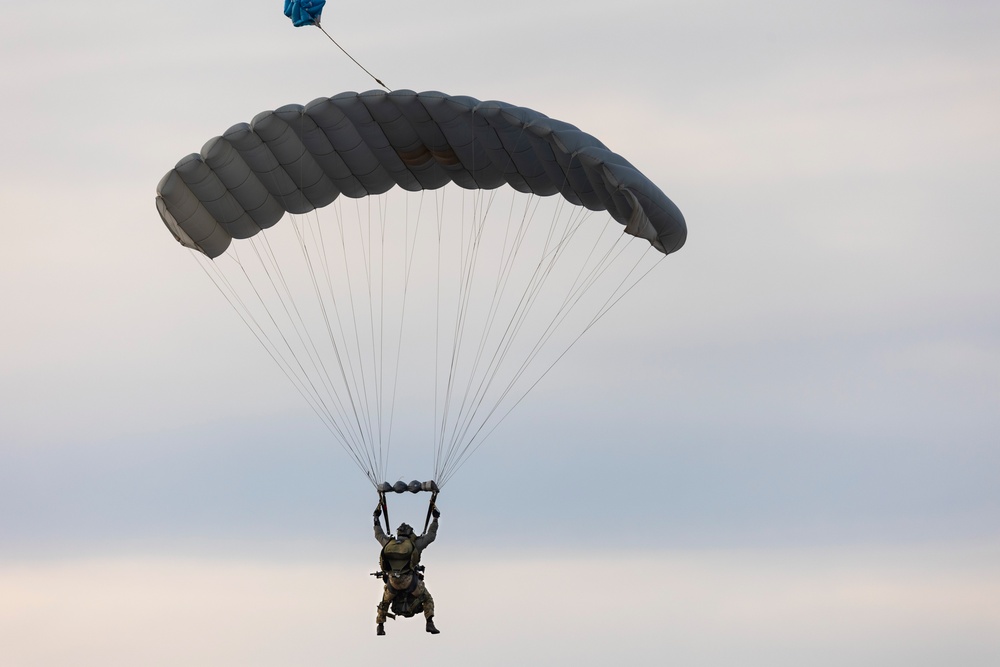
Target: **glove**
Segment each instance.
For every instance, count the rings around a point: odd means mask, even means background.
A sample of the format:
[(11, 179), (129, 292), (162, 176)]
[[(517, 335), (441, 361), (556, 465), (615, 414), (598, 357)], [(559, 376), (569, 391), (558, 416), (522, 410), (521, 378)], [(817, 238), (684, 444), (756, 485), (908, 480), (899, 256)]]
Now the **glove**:
[(373, 518), (374, 516), (375, 521), (378, 521), (382, 511), (381, 506), (378, 506), (373, 513)]
[(440, 511), (438, 510), (436, 506), (432, 508), (432, 515), (434, 519), (438, 519), (441, 515)]

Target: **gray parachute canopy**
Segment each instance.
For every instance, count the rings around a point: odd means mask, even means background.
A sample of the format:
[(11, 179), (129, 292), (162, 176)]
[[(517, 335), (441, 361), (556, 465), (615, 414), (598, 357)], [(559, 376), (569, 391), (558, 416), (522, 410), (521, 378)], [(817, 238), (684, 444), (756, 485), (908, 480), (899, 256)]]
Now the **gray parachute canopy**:
[(302, 105), (289, 105), (257, 115), (250, 124), (242, 123), (206, 143), (200, 154), (188, 155), (163, 177), (157, 188), (157, 208), (165, 224), (180, 243), (214, 258), (225, 252), (233, 238), (248, 238), (276, 223), (286, 213), (305, 213), (330, 203), (341, 194), (354, 198), (384, 193), (396, 185), (410, 191), (441, 188), (451, 181), (466, 189), (494, 189), (505, 183), (518, 191), (540, 195), (560, 194), (569, 202), (594, 210), (607, 210), (631, 235), (646, 239), (665, 255), (679, 249), (686, 240), (686, 225), (680, 210), (648, 178), (594, 137), (565, 122), (555, 120), (533, 110), (496, 101), (481, 102), (471, 97), (402, 90), (389, 93), (379, 90), (360, 93), (348, 92)]

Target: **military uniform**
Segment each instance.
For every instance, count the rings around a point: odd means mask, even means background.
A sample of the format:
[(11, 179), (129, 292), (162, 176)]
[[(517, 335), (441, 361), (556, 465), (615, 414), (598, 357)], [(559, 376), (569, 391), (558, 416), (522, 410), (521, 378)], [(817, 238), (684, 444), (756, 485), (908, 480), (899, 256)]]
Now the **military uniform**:
[(380, 568), (389, 576), (384, 588), (383, 598), (378, 607), (376, 622), (380, 625), (385, 622), (392, 600), (401, 592), (409, 591), (411, 595), (422, 603), (424, 616), (429, 623), (434, 614), (434, 602), (423, 581), (419, 578), (415, 569), (419, 563), (422, 550), (435, 540), (438, 527), (438, 520), (435, 516), (426, 534), (418, 536), (412, 535), (412, 528), (409, 535), (400, 540), (385, 534), (377, 520), (374, 525), (375, 537), (383, 548), (380, 558)]

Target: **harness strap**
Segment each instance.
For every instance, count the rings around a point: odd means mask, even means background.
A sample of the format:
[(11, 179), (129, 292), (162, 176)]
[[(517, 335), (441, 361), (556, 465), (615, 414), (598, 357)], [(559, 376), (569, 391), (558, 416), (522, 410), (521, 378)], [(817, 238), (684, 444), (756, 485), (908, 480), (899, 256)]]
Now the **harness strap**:
[(392, 534), (389, 518), (388, 511), (387, 503), (384, 491), (379, 491), (380, 502), (385, 520), (386, 528), (386, 534), (388, 535)]

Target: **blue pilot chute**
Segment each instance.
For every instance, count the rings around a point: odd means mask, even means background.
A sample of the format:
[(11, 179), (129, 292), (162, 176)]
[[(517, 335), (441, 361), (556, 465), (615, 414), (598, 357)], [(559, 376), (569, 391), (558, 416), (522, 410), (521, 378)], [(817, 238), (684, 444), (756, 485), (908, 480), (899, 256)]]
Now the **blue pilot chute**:
[(299, 27), (320, 24), (320, 17), (326, 0), (285, 0), (284, 14), (292, 20), (294, 26)]

